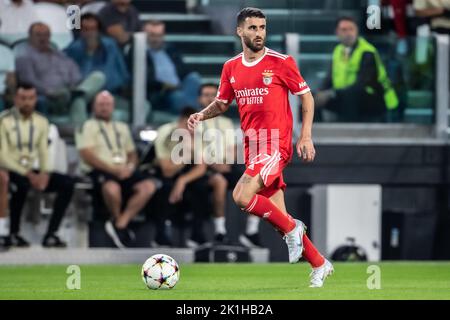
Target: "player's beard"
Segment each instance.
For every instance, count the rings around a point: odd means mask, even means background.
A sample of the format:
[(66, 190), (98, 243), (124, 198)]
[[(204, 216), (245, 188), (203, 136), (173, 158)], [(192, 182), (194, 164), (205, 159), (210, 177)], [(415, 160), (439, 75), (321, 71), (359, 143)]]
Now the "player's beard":
[(263, 38), (258, 38), (262, 40), (258, 45), (255, 38), (253, 42), (249, 37), (243, 36), (244, 44), (252, 51), (256, 53), (264, 49), (265, 45), (265, 39)]

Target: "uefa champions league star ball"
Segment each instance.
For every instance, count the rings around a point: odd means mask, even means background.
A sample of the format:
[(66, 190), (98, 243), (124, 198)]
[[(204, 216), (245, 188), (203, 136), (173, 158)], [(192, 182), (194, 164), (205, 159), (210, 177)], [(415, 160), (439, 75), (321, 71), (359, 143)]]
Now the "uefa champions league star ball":
[(146, 260), (142, 267), (141, 275), (144, 282), (148, 288), (153, 290), (160, 289), (170, 289), (174, 287), (179, 280), (180, 274), (180, 270), (178, 265), (176, 261), (171, 257), (167, 255), (163, 254), (157, 254), (152, 256)]

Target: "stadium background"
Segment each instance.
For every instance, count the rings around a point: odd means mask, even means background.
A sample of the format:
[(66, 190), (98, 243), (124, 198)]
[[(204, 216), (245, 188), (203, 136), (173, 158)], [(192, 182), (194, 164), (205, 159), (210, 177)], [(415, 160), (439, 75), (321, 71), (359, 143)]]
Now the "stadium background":
[[(376, 243), (362, 249), (368, 251), (375, 250), (380, 253), (374, 260), (450, 260), (450, 227), (448, 122), (449, 106), (449, 40), (447, 35), (430, 32), (427, 20), (416, 17), (410, 1), (404, 1), (406, 16), (404, 28), (407, 34), (399, 34), (393, 5), (396, 1), (321, 0), (247, 1), (195, 0), (190, 1), (172, 0), (136, 0), (131, 3), (138, 9), (140, 21), (159, 20), (166, 22), (166, 42), (177, 46), (187, 67), (200, 74), (203, 83), (218, 82), (223, 62), (241, 51), (240, 41), (234, 34), (235, 13), (245, 5), (262, 8), (268, 17), (268, 48), (295, 56), (302, 74), (314, 92), (319, 89), (330, 67), (332, 51), (337, 42), (334, 32), (336, 19), (341, 16), (352, 16), (359, 24), (361, 34), (379, 50), (400, 101), (398, 118), (382, 123), (340, 123), (325, 114), (317, 119), (314, 129), (314, 140), (318, 155), (314, 163), (306, 165), (296, 158), (285, 171), (285, 179), (288, 185), (286, 199), (288, 210), (309, 224), (312, 240), (320, 231), (320, 225), (314, 225), (314, 212), (326, 216), (346, 209), (346, 203), (360, 197), (374, 197), (378, 203), (362, 214), (372, 214), (381, 221), (378, 227), (359, 221), (341, 221), (334, 225), (345, 230), (361, 229), (377, 234)], [(14, 250), (0, 253), (0, 264), (67, 264), (75, 256), (80, 263), (137, 263), (154, 253), (164, 251), (182, 262), (195, 261), (194, 251), (186, 248), (151, 248), (150, 244), (154, 233), (152, 222), (140, 215), (132, 224), (137, 235), (139, 248), (117, 251), (103, 230), (103, 221), (98, 221), (91, 202), (90, 183), (78, 183), (74, 199), (60, 232), (70, 245), (65, 252), (39, 249), (38, 240), (48, 219), (51, 197), (33, 193), (28, 198), (23, 231), (34, 244), (28, 251)], [(114, 117), (129, 123), (142, 156), (146, 154), (155, 138), (156, 129), (163, 124), (177, 119), (177, 115), (153, 109), (146, 98), (145, 55), (145, 35), (136, 32), (127, 47), (131, 77), (129, 94), (121, 97), (122, 102)], [(60, 143), (56, 147), (54, 162), (57, 170), (79, 175), (77, 152), (74, 143), (74, 129), (67, 114), (49, 114), (48, 118), (58, 127)], [(35, 2), (42, 20), (51, 26), (53, 44), (62, 51), (76, 35), (66, 28), (66, 7), (76, 1)], [(287, 251), (281, 238), (267, 224), (260, 224), (264, 249), (251, 249), (250, 258), (257, 262), (287, 260)], [(227, 198), (227, 226), (230, 238), (235, 242), (244, 227), (244, 214), (233, 204), (230, 191)], [(381, 29), (370, 30), (366, 28), (367, 8), (371, 4), (379, 4), (382, 12)], [(0, 33), (0, 48), (17, 55), (25, 39), (18, 37), (12, 39)], [(297, 139), (301, 122), (298, 102), (294, 102), (295, 135)], [(81, 1), (83, 10), (97, 11), (99, 2)], [(226, 115), (232, 118), (237, 127), (239, 123), (237, 111), (232, 107)], [(350, 231), (341, 238), (344, 246), (346, 238), (353, 237), (357, 246), (362, 241)], [(239, 252), (228, 252), (221, 260), (240, 259)], [(319, 208), (317, 201), (328, 201), (328, 208)], [(340, 201), (330, 196), (334, 191), (341, 194)], [(362, 211), (366, 207), (355, 205), (351, 210)], [(326, 241), (327, 234), (321, 233), (319, 242)], [(211, 225), (204, 230), (211, 237)]]

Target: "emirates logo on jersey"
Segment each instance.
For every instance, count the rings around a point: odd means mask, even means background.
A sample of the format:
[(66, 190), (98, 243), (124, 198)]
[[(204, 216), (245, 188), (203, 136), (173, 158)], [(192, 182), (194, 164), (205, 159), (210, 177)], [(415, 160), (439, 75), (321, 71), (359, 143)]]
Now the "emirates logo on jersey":
[(264, 70), (263, 74), (262, 72), (263, 78), (263, 83), (266, 85), (270, 85), (272, 82), (272, 78), (274, 74), (272, 71), (273, 70)]

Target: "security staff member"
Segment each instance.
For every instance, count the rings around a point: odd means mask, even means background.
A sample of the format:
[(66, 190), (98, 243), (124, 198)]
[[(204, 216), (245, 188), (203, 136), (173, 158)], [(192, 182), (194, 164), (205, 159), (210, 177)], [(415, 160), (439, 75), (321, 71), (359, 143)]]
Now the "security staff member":
[(9, 177), (7, 171), (1, 168), (0, 169), (0, 251), (5, 248), (5, 242), (9, 234), (9, 230), (7, 228), (7, 223), (6, 225), (7, 220), (8, 198), (8, 193)]
[(377, 49), (363, 38), (358, 36), (358, 28), (356, 22), (350, 17), (342, 17), (337, 20), (336, 33), (341, 43), (336, 46), (333, 53), (331, 72), (324, 86), (326, 88), (315, 95), (316, 107), (323, 107), (336, 113), (339, 122), (384, 122), (390, 119), (396, 113), (399, 103), (396, 93), (393, 88)]
[(128, 227), (130, 220), (142, 210), (156, 190), (157, 181), (149, 176), (136, 170), (138, 163), (138, 158), (135, 146), (128, 126), (124, 123), (112, 120), (112, 116), (114, 109), (114, 97), (107, 91), (101, 91), (94, 99), (94, 118), (87, 120), (82, 127), (80, 135), (77, 139), (77, 145), (82, 161), (82, 170), (90, 176), (93, 182), (96, 196), (101, 196), (111, 216), (105, 223), (105, 230), (117, 247), (124, 248), (132, 245), (134, 238), (134, 234)]
[[(154, 142), (155, 150), (155, 159), (154, 163), (159, 172), (159, 176), (163, 182), (163, 186), (159, 192), (156, 200), (163, 214), (167, 215), (179, 225), (183, 225), (186, 223), (184, 214), (187, 208), (191, 209), (193, 214), (192, 225), (192, 232), (186, 244), (188, 247), (195, 247), (206, 242), (203, 226), (205, 221), (210, 215), (210, 207), (208, 203), (209, 193), (208, 177), (206, 175), (207, 166), (199, 158), (195, 159), (194, 144), (194, 138), (198, 138), (189, 132), (187, 126), (187, 120), (191, 114), (198, 111), (190, 107), (185, 107), (182, 111), (177, 121), (171, 122), (159, 127), (157, 131), (157, 137)], [(164, 239), (158, 237), (154, 238), (157, 245), (166, 244)], [(182, 156), (183, 160), (179, 159), (174, 159), (178, 156)], [(182, 153), (177, 149), (182, 146)], [(180, 140), (176, 140), (176, 136), (180, 136)], [(196, 163), (194, 160), (200, 160)]]
[[(9, 176), (7, 171), (0, 167), (0, 251), (5, 248), (5, 242), (9, 234), (9, 230), (7, 229), (8, 203), (8, 194)], [(4, 111), (0, 113), (0, 126), (1, 124), (1, 119), (10, 112), (8, 111)], [(1, 149), (1, 143), (0, 145), (0, 151)]]
[[(0, 125), (0, 138), (1, 142), (0, 159), (0, 166), (8, 170), (9, 175), (11, 196), (9, 205), (10, 211), (10, 233), (5, 245), (24, 247), (29, 246), (29, 242), (19, 235), (21, 214), (29, 188), (45, 192), (56, 192), (57, 196), (55, 200), (47, 232), (42, 243), (44, 247), (65, 247), (66, 245), (56, 234), (66, 210), (71, 200), (74, 188), (75, 180), (68, 176), (57, 173), (49, 172), (48, 152), (49, 154), (48, 139), (49, 124), (46, 118), (34, 111), (37, 100), (37, 93), (35, 88), (28, 84), (20, 84), (17, 89), (14, 100), (15, 106), (2, 119)], [(39, 170), (33, 170), (36, 159), (39, 163)]]

